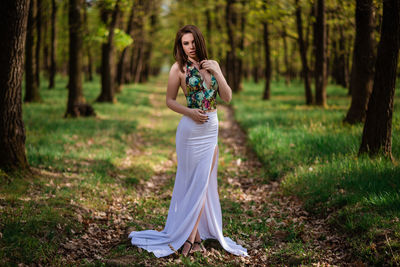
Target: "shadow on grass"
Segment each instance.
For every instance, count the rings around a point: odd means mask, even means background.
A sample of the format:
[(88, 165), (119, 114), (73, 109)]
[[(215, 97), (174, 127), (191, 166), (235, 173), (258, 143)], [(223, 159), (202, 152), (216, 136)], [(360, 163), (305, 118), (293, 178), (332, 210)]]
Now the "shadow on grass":
[(31, 182), (24, 178), (16, 178), (9, 184), (3, 187), (1, 191), (7, 192), (19, 186), (20, 192), (15, 195), (9, 195), (5, 198), (0, 199), (0, 205), (2, 208), (0, 215), (0, 231), (3, 235), (0, 239), (0, 254), (1, 262), (7, 266), (15, 266), (20, 263), (50, 265), (56, 264), (59, 260), (58, 249), (61, 243), (71, 235), (71, 229), (78, 230), (83, 226), (74, 219), (75, 206), (70, 204), (70, 199), (60, 196), (50, 196), (43, 193), (33, 196), (26, 194), (33, 183), (36, 191), (45, 191), (44, 187), (39, 180), (43, 178), (34, 175)]

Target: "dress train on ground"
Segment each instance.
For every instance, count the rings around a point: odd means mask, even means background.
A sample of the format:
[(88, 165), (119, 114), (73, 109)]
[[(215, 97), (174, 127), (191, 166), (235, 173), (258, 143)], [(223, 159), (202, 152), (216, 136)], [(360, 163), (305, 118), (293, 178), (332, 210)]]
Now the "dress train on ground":
[(205, 113), (210, 117), (206, 123), (198, 124), (188, 117), (184, 115), (178, 125), (176, 136), (176, 148), (178, 164), (174, 187), (165, 228), (161, 231), (150, 230), (140, 231), (134, 231), (129, 234), (132, 244), (153, 253), (157, 257), (162, 257), (167, 256), (173, 253), (181, 247), (187, 239), (192, 231), (198, 218), (204, 203), (204, 208), (199, 221), (198, 230), (202, 240), (209, 239), (217, 239), (225, 250), (233, 254), (241, 256), (248, 256), (247, 249), (237, 244), (228, 237), (224, 237), (222, 231), (222, 215), (218, 192), (217, 178), (218, 160), (218, 122), (217, 111)]

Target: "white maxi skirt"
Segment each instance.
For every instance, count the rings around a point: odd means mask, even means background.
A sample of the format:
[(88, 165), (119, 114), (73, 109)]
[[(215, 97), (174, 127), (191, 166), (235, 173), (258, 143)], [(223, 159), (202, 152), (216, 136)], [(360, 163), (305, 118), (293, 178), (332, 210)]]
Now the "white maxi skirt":
[[(182, 117), (177, 128), (176, 137), (177, 167), (176, 177), (165, 228), (161, 232), (154, 230), (134, 231), (129, 234), (132, 244), (153, 253), (157, 257), (163, 257), (174, 253), (170, 246), (177, 250), (181, 247), (188, 238), (194, 227), (204, 202), (204, 208), (199, 222), (198, 229), (199, 233), (202, 240), (209, 239), (217, 239), (225, 250), (235, 255), (248, 256), (247, 249), (237, 244), (228, 237), (223, 237), (222, 226), (222, 216), (218, 192), (217, 183), (218, 149), (214, 158), (214, 152), (217, 148), (218, 138), (218, 122), (217, 111), (207, 112), (209, 118), (208, 121), (202, 124), (198, 124), (186, 115)], [(214, 159), (214, 166), (211, 171), (212, 164)]]

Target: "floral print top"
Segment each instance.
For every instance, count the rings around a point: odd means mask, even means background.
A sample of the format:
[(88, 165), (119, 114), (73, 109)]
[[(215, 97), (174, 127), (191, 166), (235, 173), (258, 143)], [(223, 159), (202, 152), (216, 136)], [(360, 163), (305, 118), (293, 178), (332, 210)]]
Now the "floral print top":
[(211, 88), (207, 88), (206, 82), (201, 75), (199, 71), (193, 64), (190, 60), (187, 60), (186, 79), (186, 84), (187, 96), (186, 94), (187, 106), (190, 108), (197, 108), (203, 110), (209, 110), (216, 109), (216, 98), (218, 90), (218, 84), (215, 77), (211, 73)]

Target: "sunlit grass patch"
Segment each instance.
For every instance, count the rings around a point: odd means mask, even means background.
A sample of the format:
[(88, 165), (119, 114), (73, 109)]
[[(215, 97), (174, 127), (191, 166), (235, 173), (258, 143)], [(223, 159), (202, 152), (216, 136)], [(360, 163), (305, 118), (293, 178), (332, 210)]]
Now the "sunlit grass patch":
[[(395, 218), (400, 218), (400, 179), (400, 169), (398, 164), (379, 158), (358, 157), (358, 150), (360, 145), (363, 125), (342, 124), (351, 100), (347, 95), (347, 90), (333, 85), (328, 86), (328, 108), (305, 105), (303, 84), (295, 81), (289, 88), (281, 82), (273, 82), (271, 86), (271, 100), (261, 101), (263, 85), (247, 82), (243, 93), (234, 96), (235, 117), (247, 132), (249, 142), (266, 168), (268, 176), (273, 179), (282, 179), (282, 184), (287, 193), (301, 196), (307, 209), (316, 214), (328, 215), (332, 212), (331, 222), (349, 235), (361, 234), (360, 243), (354, 243), (354, 249), (360, 251), (361, 243), (376, 238), (373, 233), (377, 229), (392, 229)], [(397, 95), (394, 108), (392, 139), (392, 149), (395, 159), (400, 157), (400, 108)], [(381, 246), (388, 255), (392, 254), (389, 247), (381, 242)], [(394, 259), (394, 255), (386, 257), (389, 262)], [(370, 259), (367, 254), (361, 254)]]

